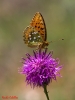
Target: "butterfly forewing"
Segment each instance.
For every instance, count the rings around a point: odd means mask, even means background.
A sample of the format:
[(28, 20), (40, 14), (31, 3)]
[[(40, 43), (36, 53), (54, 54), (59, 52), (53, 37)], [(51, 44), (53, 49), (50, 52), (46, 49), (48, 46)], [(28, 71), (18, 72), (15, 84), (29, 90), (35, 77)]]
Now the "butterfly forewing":
[(46, 41), (47, 34), (46, 31), (46, 27), (45, 22), (42, 15), (40, 14), (42, 13), (37, 12), (34, 16), (30, 24), (30, 25), (36, 29), (36, 32), (37, 30), (40, 34), (44, 42), (45, 41)]

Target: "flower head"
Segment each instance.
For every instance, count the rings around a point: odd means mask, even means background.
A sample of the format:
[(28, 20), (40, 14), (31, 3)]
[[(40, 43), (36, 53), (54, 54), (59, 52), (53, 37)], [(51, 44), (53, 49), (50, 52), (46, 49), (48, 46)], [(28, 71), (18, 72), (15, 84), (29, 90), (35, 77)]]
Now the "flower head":
[(47, 55), (47, 49), (44, 50), (42, 51), (43, 50), (33, 51), (34, 55), (32, 56), (29, 54), (28, 53), (26, 54), (27, 58), (28, 59), (23, 58), (23, 66), (19, 69), (19, 73), (24, 74), (25, 74), (26, 78), (27, 85), (28, 84), (29, 84), (34, 87), (37, 86), (43, 86), (44, 84), (47, 85), (52, 81), (52, 79), (56, 80), (56, 76), (61, 76), (59, 72), (62, 67), (63, 66), (58, 66), (59, 64), (59, 60), (58, 59), (54, 59), (52, 56), (52, 52), (49, 52)]

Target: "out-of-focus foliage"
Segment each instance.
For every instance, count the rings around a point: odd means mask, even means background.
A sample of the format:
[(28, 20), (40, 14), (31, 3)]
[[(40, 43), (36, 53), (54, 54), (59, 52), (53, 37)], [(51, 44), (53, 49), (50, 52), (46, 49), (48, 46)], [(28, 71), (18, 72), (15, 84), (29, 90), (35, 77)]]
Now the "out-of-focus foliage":
[[(47, 41), (57, 41), (55, 42), (50, 44), (48, 48), (48, 50), (53, 50), (53, 57), (57, 58), (57, 56), (60, 60), (60, 62), (63, 66), (61, 73), (63, 77), (57, 79), (57, 82), (53, 81), (48, 87), (49, 95), (51, 99), (49, 100), (75, 100), (75, 60), (74, 62), (75, 58), (75, 1), (73, 0), (47, 0), (49, 1), (43, 0), (0, 0), (0, 97), (2, 100), (2, 96), (18, 96), (18, 100), (31, 100), (31, 98), (34, 100), (46, 100), (46, 98), (43, 92), (43, 89), (37, 89), (37, 88), (33, 90), (31, 87), (27, 86), (26, 85), (24, 81), (26, 76), (18, 74), (18, 67), (22, 66), (21, 62), (20, 64), (21, 58), (22, 57), (26, 56), (24, 54), (28, 52), (32, 53), (32, 48), (26, 47), (28, 46), (24, 44), (23, 37), (23, 32), (24, 28), (28, 26), (33, 16), (37, 11), (41, 12), (45, 20), (46, 25), (47, 29)], [(64, 38), (64, 41), (59, 41), (57, 40), (61, 39)]]

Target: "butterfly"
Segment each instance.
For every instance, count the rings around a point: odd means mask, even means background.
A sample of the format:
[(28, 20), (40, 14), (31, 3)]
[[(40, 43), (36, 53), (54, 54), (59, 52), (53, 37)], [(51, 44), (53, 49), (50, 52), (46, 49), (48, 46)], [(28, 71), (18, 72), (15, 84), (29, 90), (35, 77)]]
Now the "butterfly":
[(25, 34), (23, 35), (25, 44), (29, 45), (27, 46), (33, 48), (35, 47), (38, 47), (38, 50), (40, 48), (44, 48), (50, 44), (46, 41), (47, 37), (47, 34), (45, 22), (43, 17), (41, 13), (40, 12), (36, 12), (36, 13), (32, 19), (32, 21), (31, 21), (29, 26), (26, 28), (25, 29), (23, 32)]

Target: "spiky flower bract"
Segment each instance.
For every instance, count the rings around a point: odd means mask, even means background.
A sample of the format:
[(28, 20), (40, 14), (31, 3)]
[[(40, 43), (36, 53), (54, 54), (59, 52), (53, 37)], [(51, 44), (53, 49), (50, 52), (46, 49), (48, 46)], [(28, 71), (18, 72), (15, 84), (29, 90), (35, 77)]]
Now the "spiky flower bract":
[(45, 84), (47, 86), (52, 80), (52, 79), (56, 80), (56, 76), (61, 76), (59, 72), (62, 67), (63, 66), (59, 66), (59, 60), (58, 59), (54, 59), (52, 56), (52, 52), (49, 52), (47, 55), (47, 49), (43, 50), (33, 51), (34, 55), (32, 56), (28, 53), (26, 54), (27, 58), (25, 58), (27, 59), (23, 58), (23, 66), (19, 69), (19, 73), (24, 74), (25, 74), (26, 78), (27, 85), (28, 84), (29, 84), (34, 87), (37, 86), (41, 87), (42, 85), (42, 88)]

